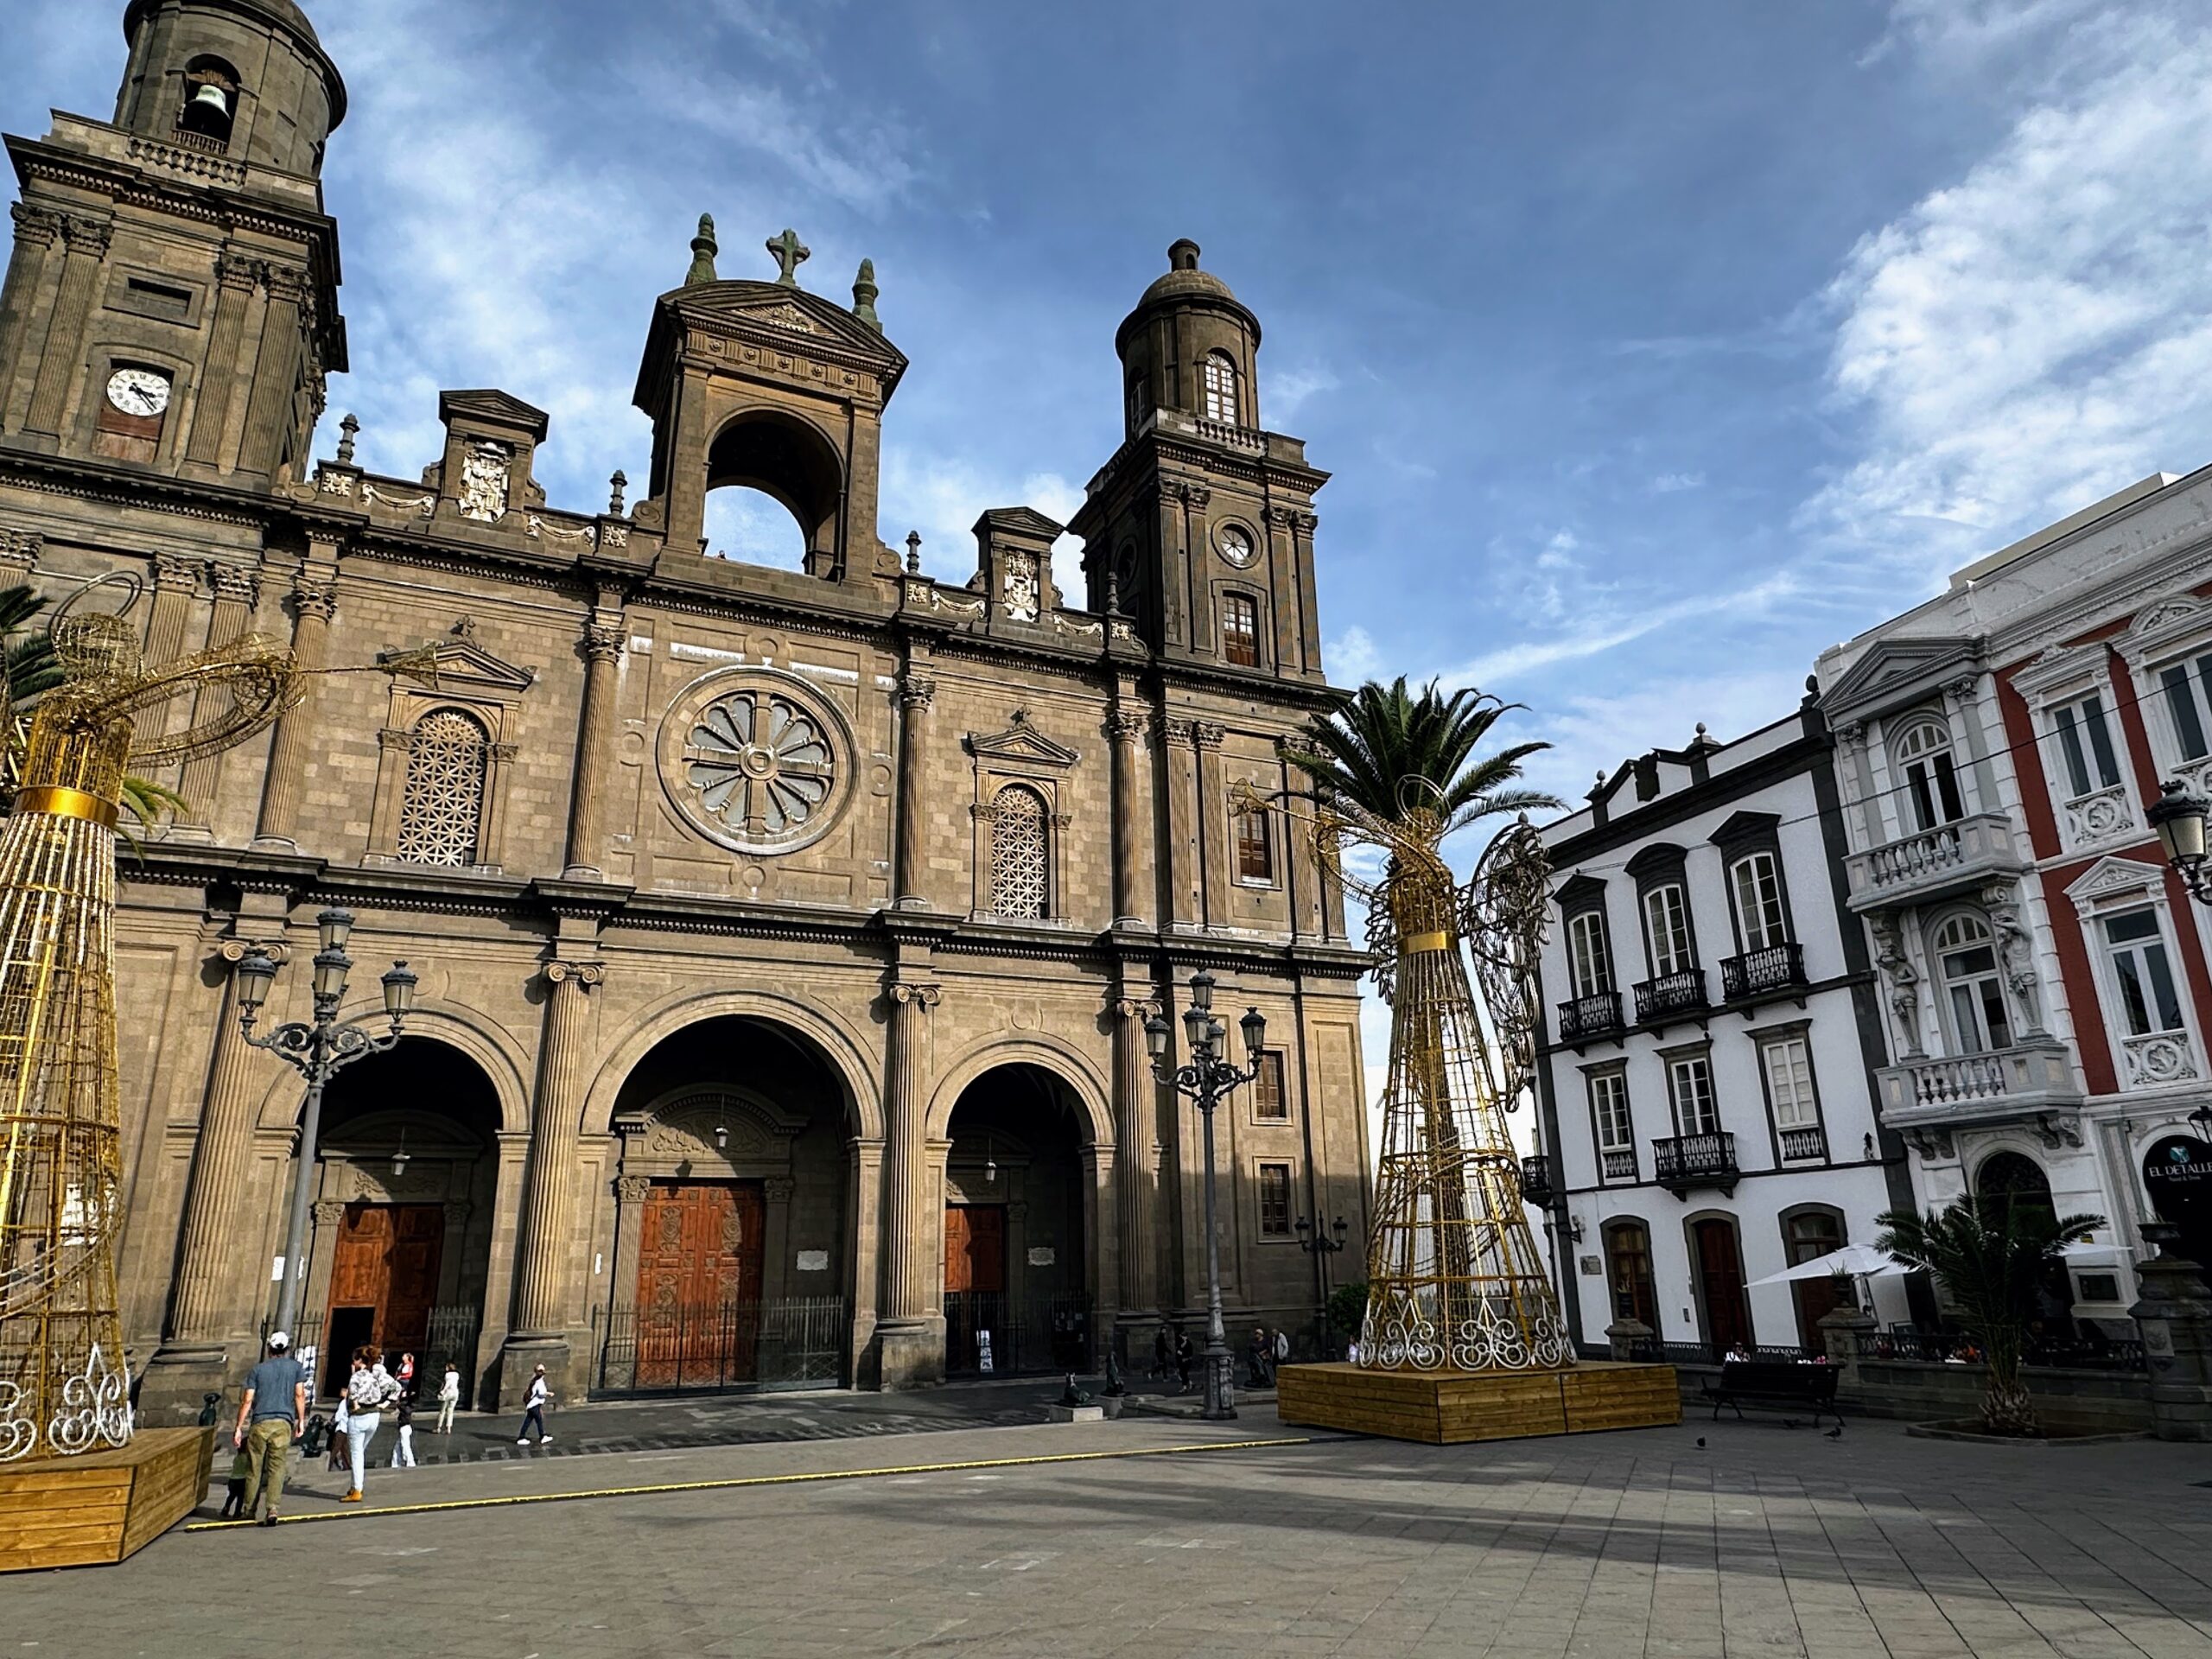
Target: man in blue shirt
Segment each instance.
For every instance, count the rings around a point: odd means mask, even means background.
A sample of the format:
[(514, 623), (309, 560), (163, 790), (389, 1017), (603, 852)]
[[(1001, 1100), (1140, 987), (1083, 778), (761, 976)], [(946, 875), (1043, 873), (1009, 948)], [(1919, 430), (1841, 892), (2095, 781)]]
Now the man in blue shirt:
[(260, 1494), (266, 1492), (266, 1506), (259, 1524), (276, 1525), (293, 1439), (304, 1433), (308, 1387), (302, 1367), (289, 1355), (289, 1335), (278, 1331), (269, 1337), (267, 1357), (248, 1375), (233, 1438), (234, 1446), (246, 1451), (250, 1467), (244, 1514), (251, 1519)]

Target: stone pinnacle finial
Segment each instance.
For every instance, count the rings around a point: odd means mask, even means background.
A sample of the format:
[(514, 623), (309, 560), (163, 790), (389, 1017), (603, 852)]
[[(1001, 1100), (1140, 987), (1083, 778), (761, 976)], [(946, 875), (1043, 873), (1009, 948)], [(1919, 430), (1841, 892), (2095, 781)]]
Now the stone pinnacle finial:
[(920, 556), (922, 538), (918, 531), (911, 531), (906, 540), (907, 550), (906, 568), (907, 573), (919, 575), (921, 570)]
[(712, 216), (702, 214), (699, 221), (697, 234), (691, 243), (693, 260), (684, 283), (685, 287), (713, 283), (719, 280), (715, 261), (719, 250)]
[(341, 436), (338, 448), (336, 458), (339, 465), (350, 467), (355, 463), (356, 442), (360, 428), (360, 423), (355, 415), (348, 412), (340, 423)]
[(1110, 616), (1121, 616), (1122, 609), (1118, 571), (1109, 569), (1107, 575), (1106, 588), (1106, 612)]
[(795, 288), (799, 286), (797, 276), (797, 267), (811, 257), (810, 251), (801, 244), (794, 231), (787, 227), (779, 236), (769, 238), (765, 246), (779, 262), (779, 273), (776, 282), (780, 285)]
[(1185, 237), (1172, 244), (1168, 251), (1172, 270), (1194, 270), (1198, 269), (1201, 249), (1195, 241)]
[(857, 320), (875, 332), (881, 334), (881, 325), (874, 303), (880, 293), (875, 279), (872, 258), (862, 258), (854, 285), (854, 313)]
[(607, 512), (609, 516), (620, 517), (626, 513), (626, 492), (628, 482), (626, 473), (618, 469), (610, 479), (610, 499)]

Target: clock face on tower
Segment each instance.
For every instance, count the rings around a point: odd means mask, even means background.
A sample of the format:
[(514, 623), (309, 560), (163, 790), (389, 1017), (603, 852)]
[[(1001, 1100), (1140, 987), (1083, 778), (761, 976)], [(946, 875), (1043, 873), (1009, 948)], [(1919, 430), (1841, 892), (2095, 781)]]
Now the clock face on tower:
[(1240, 569), (1249, 567), (1255, 558), (1255, 550), (1249, 534), (1237, 526), (1230, 525), (1223, 528), (1217, 534), (1217, 544), (1221, 556), (1230, 564)]
[(164, 414), (170, 401), (171, 385), (168, 377), (152, 371), (126, 368), (115, 371), (107, 383), (106, 394), (111, 405), (124, 414), (142, 417), (158, 417)]

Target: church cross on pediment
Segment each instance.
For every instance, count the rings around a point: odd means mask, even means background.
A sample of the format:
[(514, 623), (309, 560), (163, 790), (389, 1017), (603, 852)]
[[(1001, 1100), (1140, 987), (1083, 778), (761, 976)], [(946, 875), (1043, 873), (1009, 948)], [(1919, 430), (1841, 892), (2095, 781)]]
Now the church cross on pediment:
[(458, 619), (447, 638), (419, 646), (381, 652), (378, 664), (387, 667), (404, 663), (411, 665), (419, 659), (434, 658), (438, 689), (462, 689), (514, 695), (528, 690), (537, 680), (537, 671), (506, 662), (477, 643), (478, 625), (473, 616)]

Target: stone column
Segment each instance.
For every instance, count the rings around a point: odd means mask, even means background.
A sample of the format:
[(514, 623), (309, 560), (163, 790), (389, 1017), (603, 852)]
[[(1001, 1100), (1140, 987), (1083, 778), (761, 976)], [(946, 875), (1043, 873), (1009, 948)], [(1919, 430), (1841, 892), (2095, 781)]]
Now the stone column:
[(1319, 522), (1317, 516), (1306, 511), (1292, 515), (1298, 577), (1301, 628), (1306, 671), (1319, 674), (1322, 670), (1322, 635), (1319, 620), (1315, 573), (1314, 537)]
[(1169, 927), (1185, 931), (1198, 925), (1200, 915), (1199, 842), (1194, 802), (1198, 787), (1192, 722), (1170, 719), (1162, 721), (1160, 733), (1165, 755), (1165, 786), (1167, 791), (1167, 819), (1169, 881)]
[(908, 670), (897, 691), (902, 719), (897, 843), (897, 905), (902, 908), (927, 908), (926, 842), (927, 761), (935, 682)]
[(297, 389), (303, 337), (302, 318), (309, 301), (309, 279), (306, 270), (272, 265), (265, 272), (269, 298), (264, 313), (261, 340), (249, 397), (245, 435), (240, 446), (237, 471), (265, 475), (276, 471)]
[(927, 1212), (930, 1189), (925, 1125), (927, 1017), (941, 1000), (940, 988), (934, 984), (903, 981), (889, 987), (889, 1065), (884, 1174), (882, 1320), (878, 1327), (883, 1387), (914, 1387), (943, 1380), (943, 1324), (930, 1313), (933, 1301), (927, 1277), (935, 1255), (928, 1245), (937, 1232)]
[(1220, 750), (1225, 734), (1222, 725), (1196, 721), (1192, 728), (1197, 763), (1195, 826), (1199, 846), (1200, 913), (1205, 927), (1211, 930), (1229, 922), (1228, 900), (1230, 877), (1227, 864), (1228, 820)]
[(1210, 568), (1209, 544), (1205, 514), (1211, 498), (1211, 489), (1200, 485), (1184, 485), (1181, 494), (1185, 513), (1184, 545), (1187, 551), (1184, 569), (1189, 589), (1190, 629), (1187, 645), (1195, 654), (1218, 658), (1222, 652), (1214, 625), (1211, 583), (1207, 575)]
[(60, 282), (24, 425), (28, 432), (58, 437), (78, 369), (87, 325), (114, 229), (111, 222), (69, 216), (63, 220), (61, 232), (67, 249)]
[(544, 964), (547, 994), (537, 1087), (532, 1107), (528, 1178), (518, 1243), (514, 1325), (501, 1365), (504, 1374), (519, 1359), (525, 1367), (512, 1377), (503, 1375), (503, 1394), (528, 1378), (528, 1364), (545, 1363), (556, 1393), (562, 1391), (572, 1358), (567, 1339), (571, 1242), (577, 1120), (588, 1046), (588, 991), (605, 982), (603, 963), (556, 959)]
[(569, 880), (595, 880), (603, 877), (606, 809), (614, 759), (618, 667), (627, 634), (622, 618), (618, 614), (611, 620), (594, 620), (586, 626), (583, 641), (587, 666), (578, 756), (575, 772), (566, 875)]
[(1151, 723), (1148, 712), (1133, 705), (1117, 708), (1106, 722), (1110, 747), (1114, 823), (1115, 925), (1144, 927), (1154, 908), (1154, 895), (1150, 889), (1150, 847), (1154, 834), (1151, 815), (1146, 811), (1138, 746)]
[(3, 291), (9, 304), (0, 314), (0, 369), (4, 369), (7, 378), (0, 382), (0, 421), (12, 409), (14, 384), (24, 361), (23, 345), (33, 306), (49, 248), (60, 237), (61, 217), (48, 210), (29, 207), (19, 202), (10, 208), (15, 226), (15, 238)]
[[(321, 745), (316, 731), (312, 690), (306, 699), (286, 712), (278, 721), (271, 744), (256, 843), (287, 848), (293, 847), (305, 764)], [(301, 574), (295, 580), (292, 594), (295, 614), (294, 655), (300, 669), (312, 671), (324, 667), (328, 629), (335, 610), (335, 588)]]
[(1120, 1238), (1118, 1301), (1124, 1316), (1148, 1315), (1159, 1306), (1156, 1238), (1157, 1086), (1145, 1040), (1144, 1023), (1152, 1012), (1151, 986), (1138, 980), (1125, 980), (1113, 1008), (1118, 1230)]
[(247, 318), (266, 267), (261, 263), (226, 251), (215, 265), (218, 289), (204, 378), (198, 388), (186, 450), (186, 461), (198, 469), (218, 470), (224, 458), (224, 441), (240, 373), (239, 359)]
[[(254, 574), (236, 565), (219, 563), (210, 568), (215, 598), (208, 640), (210, 647), (227, 644), (245, 632), (258, 598)], [(186, 804), (178, 815), (182, 823), (200, 828), (204, 835), (212, 822), (222, 761), (221, 752), (190, 760), (185, 765), (178, 789)], [(229, 692), (203, 690), (194, 704), (195, 717), (213, 714), (212, 698), (228, 698)]]

